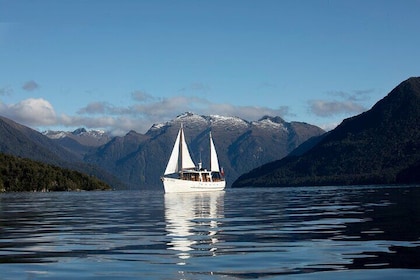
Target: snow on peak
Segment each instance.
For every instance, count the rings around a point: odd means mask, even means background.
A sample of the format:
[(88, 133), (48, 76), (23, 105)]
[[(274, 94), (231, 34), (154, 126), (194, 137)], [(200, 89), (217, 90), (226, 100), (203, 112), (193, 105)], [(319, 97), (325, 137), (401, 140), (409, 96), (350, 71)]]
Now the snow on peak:
[(92, 130), (84, 132), (90, 136), (95, 137), (102, 137), (107, 136), (107, 132), (103, 130)]
[(79, 128), (71, 132), (69, 131), (58, 131), (48, 130), (41, 133), (51, 139), (61, 139), (66, 137), (75, 138), (85, 137), (97, 139), (105, 139), (109, 138), (109, 136), (106, 131), (102, 130), (90, 130), (88, 131), (84, 128)]
[(175, 121), (190, 122), (201, 122), (205, 121), (205, 118), (203, 116), (196, 114), (195, 114), (191, 112), (186, 112), (176, 117)]
[(165, 127), (169, 126), (178, 125), (182, 122), (184, 126), (206, 126), (233, 127), (238, 128), (245, 129), (251, 125), (265, 129), (272, 129), (288, 131), (285, 125), (285, 121), (280, 117), (275, 117), (265, 116), (259, 120), (250, 122), (238, 117), (217, 115), (217, 114), (207, 116), (201, 115), (196, 114), (191, 112), (186, 112), (179, 115), (174, 119), (163, 123), (157, 123), (152, 125), (151, 130), (158, 130)]
[(176, 118), (166, 122), (153, 124), (150, 130), (158, 130), (167, 126), (178, 125), (182, 122), (184, 125), (202, 125), (202, 124), (207, 122), (205, 118), (202, 116), (195, 114), (191, 112), (185, 112), (185, 113), (178, 115)]
[[(94, 138), (98, 138), (107, 137), (107, 135), (106, 131), (102, 130), (97, 130), (93, 129), (88, 131), (84, 128), (79, 128), (70, 133), (74, 136), (84, 137), (85, 136)], [(67, 131), (67, 135), (69, 134)]]
[(47, 130), (48, 131), (44, 131), (41, 133), (51, 139), (59, 139), (63, 138), (67, 136), (67, 133), (63, 131), (59, 131)]
[(253, 120), (252, 125), (263, 128), (268, 129), (266, 128), (279, 129), (286, 131), (287, 131), (287, 127), (284, 125), (284, 121), (280, 118), (277, 117), (275, 118), (270, 117), (266, 116), (258, 121), (254, 121)]
[(211, 124), (214, 125), (225, 125), (239, 127), (244, 127), (248, 126), (248, 122), (240, 118), (236, 117), (227, 116), (215, 115), (211, 115), (208, 117)]
[(181, 123), (185, 126), (183, 127), (190, 126), (198, 126), (207, 125), (207, 120), (203, 116), (193, 113), (189, 112), (186, 112), (178, 116), (173, 120), (168, 123), (172, 125), (174, 124), (177, 125), (180, 123)]
[(153, 130), (157, 130), (162, 128), (166, 126), (168, 124), (166, 123), (156, 123), (155, 125), (154, 123), (150, 129)]

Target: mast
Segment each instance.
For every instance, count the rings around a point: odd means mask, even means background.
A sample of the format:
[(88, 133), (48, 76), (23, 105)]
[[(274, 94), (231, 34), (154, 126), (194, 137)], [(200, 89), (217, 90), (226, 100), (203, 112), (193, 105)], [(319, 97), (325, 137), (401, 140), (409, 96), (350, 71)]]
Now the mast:
[(182, 154), (183, 149), (182, 148), (184, 136), (183, 129), (183, 125), (181, 122), (180, 132), (179, 130), (180, 136), (180, 140), (178, 149), (179, 149), (178, 167), (178, 171), (182, 171), (183, 161), (183, 152)]

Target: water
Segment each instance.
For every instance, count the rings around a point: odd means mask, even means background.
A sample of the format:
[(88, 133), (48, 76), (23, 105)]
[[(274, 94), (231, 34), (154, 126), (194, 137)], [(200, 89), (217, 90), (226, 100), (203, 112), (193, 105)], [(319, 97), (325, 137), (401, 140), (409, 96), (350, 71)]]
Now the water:
[(322, 187), (316, 188), (255, 189), (227, 190), (226, 192), (201, 194), (165, 194), (158, 192), (91, 192), (69, 193), (20, 193), (0, 194), (0, 279), (256, 279), (420, 279), (420, 187)]

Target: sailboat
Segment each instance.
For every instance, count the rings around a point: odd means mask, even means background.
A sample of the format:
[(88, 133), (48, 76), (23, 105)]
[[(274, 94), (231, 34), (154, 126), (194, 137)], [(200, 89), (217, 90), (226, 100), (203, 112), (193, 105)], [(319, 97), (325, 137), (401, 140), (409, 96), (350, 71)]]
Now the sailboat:
[(182, 123), (164, 174), (161, 178), (164, 186), (165, 193), (188, 192), (196, 192), (219, 191), (224, 190), (226, 183), (223, 174), (219, 167), (218, 158), (211, 134), (209, 134), (210, 152), (210, 170), (203, 168), (201, 162), (196, 166), (191, 157), (186, 143)]

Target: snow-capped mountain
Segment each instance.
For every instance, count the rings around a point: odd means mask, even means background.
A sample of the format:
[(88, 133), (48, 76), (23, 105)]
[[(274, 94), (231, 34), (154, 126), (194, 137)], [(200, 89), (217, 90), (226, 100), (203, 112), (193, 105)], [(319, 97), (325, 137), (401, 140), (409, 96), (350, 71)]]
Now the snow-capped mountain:
[(286, 122), (280, 117), (275, 117), (265, 116), (259, 120), (250, 122), (238, 117), (215, 115), (211, 115), (207, 116), (195, 114), (190, 112), (187, 112), (178, 116), (174, 119), (170, 121), (163, 123), (158, 123), (153, 125), (150, 130), (152, 131), (161, 129), (165, 127), (180, 125), (181, 123), (185, 126), (194, 127), (209, 127), (213, 129), (220, 127), (225, 128), (230, 130), (235, 129), (247, 129), (253, 127), (258, 127), (266, 129), (281, 129), (288, 130), (285, 126)]
[(214, 142), (218, 153), (220, 165), (224, 168), (228, 184), (233, 181), (241, 174), (263, 164), (283, 157), (309, 138), (323, 134), (323, 130), (318, 127), (309, 124), (298, 122), (286, 122), (280, 117), (272, 117), (266, 116), (257, 121), (250, 122), (240, 118), (215, 115), (204, 116), (188, 112), (176, 117), (169, 121), (155, 124), (144, 134), (133, 132), (121, 137), (115, 137), (106, 144), (88, 153), (84, 158), (86, 162), (97, 165), (115, 175), (122, 181), (134, 188), (143, 188), (148, 187), (157, 188), (161, 187), (160, 177), (164, 170), (180, 126), (183, 125), (187, 142), (189, 143), (190, 153), (195, 161), (202, 160), (204, 167), (209, 160), (208, 155), (208, 133), (212, 132)]
[[(107, 132), (96, 130), (88, 130), (81, 128), (70, 132), (62, 131), (45, 131), (43, 135), (38, 132), (31, 133), (17, 124), (8, 125), (12, 121), (4, 121), (3, 144), (8, 152), (15, 151), (16, 155), (38, 159), (49, 162), (77, 162), (83, 170), (89, 170), (88, 165), (97, 168), (97, 175), (106, 178), (119, 181), (127, 186), (138, 189), (149, 188), (162, 188), (160, 178), (166, 165), (181, 123), (182, 123), (193, 160), (197, 163), (201, 159), (204, 167), (208, 167), (209, 157), (208, 152), (209, 140), (208, 135), (211, 130), (219, 158), (219, 164), (224, 168), (228, 184), (232, 183), (238, 176), (260, 165), (283, 157), (296, 147), (311, 137), (323, 134), (323, 130), (315, 126), (304, 123), (294, 122), (286, 122), (282, 118), (266, 116), (257, 121), (250, 122), (237, 117), (229, 117), (217, 115), (204, 116), (191, 113), (184, 113), (170, 121), (153, 125), (147, 133), (143, 134), (132, 131), (121, 137), (111, 137)], [(37, 149), (33, 143), (26, 143), (27, 136), (43, 146)], [(16, 127), (13, 134), (9, 135), (12, 126)], [(13, 139), (22, 139), (17, 142)]]
[(88, 131), (84, 128), (79, 128), (73, 131), (54, 131), (52, 130), (44, 131), (43, 134), (51, 139), (56, 140), (61, 140), (67, 138), (72, 139), (82, 145), (92, 147), (97, 147), (102, 145), (108, 142), (112, 138), (106, 131), (102, 130), (90, 130)]

